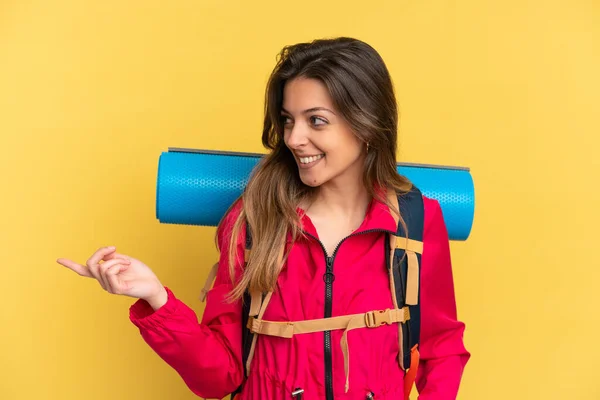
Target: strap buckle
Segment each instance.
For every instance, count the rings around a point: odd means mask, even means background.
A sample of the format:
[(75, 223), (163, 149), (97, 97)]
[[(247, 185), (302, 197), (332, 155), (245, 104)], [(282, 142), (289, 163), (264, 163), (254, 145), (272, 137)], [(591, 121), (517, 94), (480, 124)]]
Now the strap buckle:
[(391, 325), (393, 322), (390, 308), (385, 310), (378, 310), (372, 311), (365, 313), (365, 325), (369, 328), (373, 328), (381, 326), (385, 324)]
[(410, 314), (410, 310), (408, 306), (404, 306), (402, 309), (404, 320), (403, 322), (405, 323), (409, 321), (411, 318)]
[(248, 319), (247, 324), (246, 326), (249, 331), (253, 333), (256, 333), (258, 327), (257, 325), (261, 322), (254, 316), (249, 316)]

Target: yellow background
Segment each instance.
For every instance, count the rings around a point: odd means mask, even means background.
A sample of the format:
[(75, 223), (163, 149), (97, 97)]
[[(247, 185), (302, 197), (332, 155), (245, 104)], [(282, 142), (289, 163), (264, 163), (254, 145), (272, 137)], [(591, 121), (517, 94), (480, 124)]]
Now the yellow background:
[(466, 370), (458, 399), (600, 399), (599, 300), (600, 263), (597, 255), (600, 195), (599, 176), (600, 9), (598, 1), (352, 1), (254, 2), (205, 0), (155, 1), (3, 0), (0, 4), (0, 134), (1, 212), (0, 399), (195, 399), (172, 369), (150, 350), (128, 319), (129, 298), (110, 296), (94, 281), (80, 277), (54, 263), (57, 257), (71, 257), (83, 263), (97, 247), (110, 244), (150, 265), (162, 280), (200, 314), (203, 307), (196, 298), (209, 266), (217, 256), (213, 243), (214, 228), (158, 224), (154, 215), (157, 160), (169, 146), (259, 152), (264, 86), (281, 46), (320, 37), (347, 35), (366, 40), (382, 54), (392, 73), (402, 111), (400, 161), (471, 166), (477, 193), (475, 223), (469, 241), (452, 243), (459, 316), (467, 324), (466, 343), (473, 356)]

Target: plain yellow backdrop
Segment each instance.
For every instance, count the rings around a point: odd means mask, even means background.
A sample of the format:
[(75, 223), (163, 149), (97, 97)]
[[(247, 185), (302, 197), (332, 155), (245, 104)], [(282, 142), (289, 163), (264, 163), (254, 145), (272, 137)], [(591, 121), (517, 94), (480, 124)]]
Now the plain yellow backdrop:
[(3, 0), (0, 4), (0, 155), (2, 227), (0, 241), (0, 400), (34, 399), (195, 399), (172, 369), (150, 350), (128, 319), (129, 298), (109, 295), (94, 281), (80, 277), (54, 263), (57, 257), (71, 257), (83, 263), (98, 246), (110, 245), (149, 264), (163, 281), (200, 315), (204, 307), (197, 299), (205, 275), (217, 256), (213, 242), (214, 228), (159, 224), (154, 216), (157, 157), (170, 146), (263, 153), (260, 140), (264, 87), (278, 51), (286, 44), (339, 35), (355, 36), (372, 44), (386, 60), (394, 80), (401, 112), (399, 161), (471, 166), (477, 197), (474, 227), (468, 241), (451, 243), (460, 320), (467, 322), (466, 345), (473, 355), (465, 373), (458, 399), (600, 399), (600, 338), (598, 238), (600, 193), (599, 178), (600, 9), (598, 1), (354, 1), (254, 2), (205, 0), (145, 1)]

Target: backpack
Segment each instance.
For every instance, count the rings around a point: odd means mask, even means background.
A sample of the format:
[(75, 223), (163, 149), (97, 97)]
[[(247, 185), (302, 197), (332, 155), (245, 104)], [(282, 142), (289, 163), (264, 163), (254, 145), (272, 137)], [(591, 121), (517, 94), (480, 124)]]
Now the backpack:
[[(261, 320), (272, 293), (245, 293), (243, 298), (242, 325), (242, 347), (245, 379), (248, 375), (258, 334), (264, 334), (289, 338), (295, 334), (299, 334), (339, 329), (345, 329), (342, 341), (342, 349), (344, 354), (346, 377), (346, 392), (348, 388), (348, 350), (346, 335), (348, 330), (362, 328), (375, 328), (384, 324), (399, 323), (399, 366), (405, 371), (404, 388), (404, 399), (408, 399), (416, 378), (419, 361), (420, 317), (419, 296), (421, 256), (423, 249), (424, 208), (422, 194), (414, 185), (410, 191), (399, 195), (391, 190), (388, 194), (388, 199), (396, 203), (407, 227), (408, 235), (396, 217), (397, 227), (395, 235), (389, 234), (384, 247), (386, 264), (390, 279), (390, 291), (393, 299), (394, 309), (369, 311), (365, 313), (307, 321), (285, 322), (275, 322)], [(247, 262), (252, 246), (252, 239), (248, 228), (245, 243), (245, 261)], [(216, 273), (216, 263), (203, 290), (204, 297)], [(292, 393), (297, 400), (301, 400), (303, 390), (299, 389)], [(243, 384), (231, 396), (232, 400), (241, 392)]]

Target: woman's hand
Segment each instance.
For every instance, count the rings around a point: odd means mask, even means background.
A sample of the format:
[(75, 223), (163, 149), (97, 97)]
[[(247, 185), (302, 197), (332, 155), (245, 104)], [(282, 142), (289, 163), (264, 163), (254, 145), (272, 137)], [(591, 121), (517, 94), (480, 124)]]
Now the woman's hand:
[(62, 258), (57, 259), (58, 263), (72, 270), (81, 276), (93, 278), (99, 282), (103, 289), (112, 294), (124, 295), (130, 297), (144, 299), (156, 310), (167, 302), (167, 293), (164, 287), (150, 268), (140, 261), (127, 255), (117, 253), (115, 246), (99, 248), (87, 261), (85, 266), (68, 259)]

